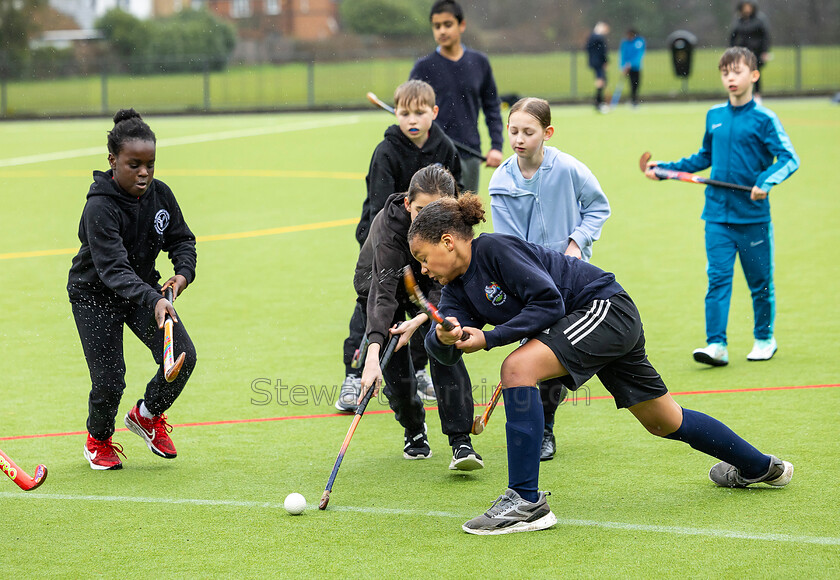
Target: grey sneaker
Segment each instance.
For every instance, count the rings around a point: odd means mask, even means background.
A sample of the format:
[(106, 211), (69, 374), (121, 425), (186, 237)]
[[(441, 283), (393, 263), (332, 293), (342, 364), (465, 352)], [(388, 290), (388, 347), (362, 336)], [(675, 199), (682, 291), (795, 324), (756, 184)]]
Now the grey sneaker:
[(335, 408), (340, 411), (354, 413), (358, 406), (357, 400), (361, 392), (361, 380), (359, 376), (347, 375), (342, 384), (339, 396), (335, 403)]
[(524, 500), (518, 493), (511, 489), (507, 489), (504, 495), (500, 496), (485, 513), (463, 524), (462, 529), (468, 533), (482, 535), (494, 535), (518, 532), (533, 531), (549, 528), (557, 522), (556, 517), (551, 511), (546, 499), (548, 492), (540, 492), (538, 501), (534, 503)]
[(784, 487), (791, 481), (794, 469), (792, 464), (771, 455), (771, 462), (767, 474), (755, 479), (749, 479), (742, 477), (738, 469), (732, 465), (725, 462), (720, 462), (712, 467), (709, 473), (710, 480), (720, 487), (743, 488), (754, 483), (764, 483), (776, 487)]
[(424, 368), (415, 373), (415, 377), (417, 382), (417, 392), (419, 397), (423, 400), (428, 402), (432, 402), (436, 401), (436, 396), (433, 383), (431, 378)]

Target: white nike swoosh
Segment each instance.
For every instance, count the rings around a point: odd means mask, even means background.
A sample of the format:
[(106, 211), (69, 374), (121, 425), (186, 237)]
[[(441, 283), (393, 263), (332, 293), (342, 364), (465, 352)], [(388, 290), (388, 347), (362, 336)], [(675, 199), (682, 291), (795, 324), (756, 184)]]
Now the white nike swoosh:
[(98, 452), (92, 452), (88, 451), (88, 453), (90, 461), (94, 461), (96, 458), (98, 454)]
[(758, 240), (760, 241), (755, 241), (750, 243), (751, 248), (752, 247), (756, 247), (756, 246), (761, 244), (765, 240)]
[(715, 130), (717, 128), (722, 126), (722, 123), (716, 123), (711, 126), (711, 130)]

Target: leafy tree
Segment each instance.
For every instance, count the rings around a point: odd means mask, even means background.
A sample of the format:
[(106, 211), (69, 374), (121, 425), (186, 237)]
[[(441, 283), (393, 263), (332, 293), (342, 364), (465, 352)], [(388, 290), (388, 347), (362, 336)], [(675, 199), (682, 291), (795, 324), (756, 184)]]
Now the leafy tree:
[(28, 56), (27, 49), (30, 35), (35, 31), (35, 24), (30, 16), (34, 10), (43, 4), (44, 0), (0, 0), (0, 73), (17, 75), (22, 68)]
[(343, 23), (350, 30), (358, 34), (383, 36), (388, 38), (425, 36), (429, 35), (428, 13), (431, 3), (426, 1), (408, 0), (344, 0), (340, 7), (340, 15)]
[(124, 58), (128, 67), (134, 72), (201, 70), (206, 66), (215, 69), (223, 68), (236, 45), (236, 35), (234, 27), (205, 11), (186, 10), (162, 19), (143, 21), (116, 8), (100, 18), (97, 25), (118, 55)]

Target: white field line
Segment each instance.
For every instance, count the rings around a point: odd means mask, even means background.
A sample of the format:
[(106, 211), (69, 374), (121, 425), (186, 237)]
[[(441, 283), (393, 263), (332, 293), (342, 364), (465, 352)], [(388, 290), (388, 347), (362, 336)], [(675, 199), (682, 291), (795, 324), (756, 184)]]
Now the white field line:
[[(359, 122), (360, 116), (350, 116), (341, 118), (302, 122), (293, 124), (257, 127), (186, 136), (159, 140), (157, 144), (158, 148), (210, 142), (237, 138), (250, 137), (304, 130), (317, 129), (332, 126), (354, 124)], [(105, 156), (107, 152), (105, 146), (98, 146), (64, 151), (17, 157), (4, 159), (0, 159), (0, 167), (10, 167), (97, 155)]]
[[(677, 535), (702, 536), (729, 539), (840, 546), (840, 537), (801, 536), (797, 535), (768, 533), (758, 533), (708, 528), (696, 528), (676, 526), (666, 526), (603, 521), (558, 518), (557, 526), (606, 528), (624, 531), (643, 532)], [(140, 503), (245, 508), (258, 508), (278, 510), (284, 510), (282, 503), (227, 500), (218, 500), (179, 498), (164, 498), (116, 496), (77, 495), (17, 492), (0, 492), (0, 499), (60, 500), (89, 502)], [(396, 508), (379, 508), (336, 505), (328, 507), (328, 511), (363, 513), (379, 515), (397, 515), (448, 518), (466, 521), (477, 514), (462, 514), (439, 511), (425, 511)], [(307, 511), (317, 512), (317, 506), (307, 506)]]

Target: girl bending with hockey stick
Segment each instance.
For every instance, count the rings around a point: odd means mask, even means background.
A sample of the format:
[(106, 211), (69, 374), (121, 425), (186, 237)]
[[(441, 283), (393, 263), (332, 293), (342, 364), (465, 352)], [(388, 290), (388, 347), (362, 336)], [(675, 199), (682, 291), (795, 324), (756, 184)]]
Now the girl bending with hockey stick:
[[(403, 454), (406, 459), (426, 459), (432, 456), (427, 437), (424, 406), (417, 393), (415, 373), (407, 345), (413, 333), (419, 329), (425, 333), (429, 328), (429, 319), (410, 300), (403, 283), (403, 268), (410, 264), (424, 294), (434, 303), (440, 296), (440, 285), (420, 274), (420, 266), (412, 257), (408, 247), (407, 234), (411, 222), (425, 205), (442, 198), (456, 198), (459, 192), (452, 173), (435, 163), (420, 170), (412, 177), (407, 193), (394, 193), (371, 223), (370, 233), (361, 250), (356, 269), (354, 284), (362, 310), (366, 315), (366, 332), (369, 342), (361, 380), (363, 397), (367, 390), (378, 385), (384, 375), (386, 385), (384, 391), (397, 420), (404, 428), (405, 440)], [(453, 453), (449, 469), (467, 471), (483, 468), (483, 459), (473, 448), (469, 434), (472, 425), (474, 408), (470, 378), (462, 361), (448, 367), (431, 359), (431, 371), (443, 433), (448, 436)], [(401, 336), (389, 365), (384, 370), (379, 367), (380, 352), (390, 333)]]
[[(455, 327), (447, 332), (440, 324), (426, 336), (426, 346), (432, 358), (446, 364), (459, 364), (463, 354), (529, 339), (505, 358), (500, 371), (505, 405), (509, 479), (508, 488), (487, 512), (465, 523), (461, 528), (472, 534), (497, 534), (545, 529), (557, 521), (538, 485), (543, 416), (537, 381), (561, 376), (568, 387), (574, 391), (595, 374), (614, 397), (618, 408), (626, 408), (654, 435), (680, 441), (721, 460), (708, 474), (718, 486), (741, 487), (760, 482), (782, 487), (791, 480), (794, 466), (773, 456), (763, 454), (718, 421), (702, 413), (682, 408), (673, 400), (661, 378), (646, 357), (641, 319), (633, 302), (611, 274), (585, 262), (506, 234), (484, 234), (474, 239), (473, 227), (485, 218), (480, 198), (469, 195), (456, 199), (443, 199), (428, 205), (413, 222), (408, 235), (411, 251), (422, 267), (422, 272), (444, 285), (439, 310)], [(487, 323), (496, 327), (483, 333), (482, 329)], [(470, 337), (460, 340), (463, 331)]]
[[(125, 385), (125, 363), (123, 353), (123, 326), (127, 326), (151, 351), (159, 369), (146, 386), (144, 397), (125, 415), (125, 426), (141, 437), (153, 453), (165, 458), (175, 458), (177, 453), (169, 434), (171, 429), (164, 414), (182, 391), (196, 363), (196, 354), (189, 336), (171, 304), (162, 294), (171, 287), (176, 298), (195, 277), (196, 257), (195, 238), (185, 222), (176, 199), (168, 186), (154, 178), (156, 137), (137, 112), (123, 109), (117, 112), (107, 141), (110, 169), (106, 172), (95, 171), (79, 226), (80, 250), (72, 261), (67, 288), (92, 383), (89, 396), (88, 435), (83, 454), (94, 470), (121, 469), (122, 446), (112, 441), (115, 419)], [(178, 351), (186, 353), (183, 367), (171, 383), (166, 380), (163, 366), (164, 319), (168, 314), (174, 321), (174, 343)], [(168, 252), (176, 273), (161, 286), (154, 261), (162, 250)]]

